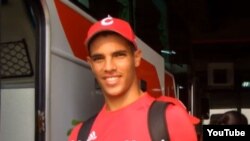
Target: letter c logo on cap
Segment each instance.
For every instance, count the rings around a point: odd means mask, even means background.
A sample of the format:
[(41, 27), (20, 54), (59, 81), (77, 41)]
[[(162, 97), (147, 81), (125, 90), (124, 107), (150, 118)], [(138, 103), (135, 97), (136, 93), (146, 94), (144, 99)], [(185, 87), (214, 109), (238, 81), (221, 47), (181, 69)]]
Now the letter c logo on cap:
[(111, 16), (107, 16), (109, 17), (105, 18), (101, 21), (101, 25), (106, 26), (113, 24), (113, 20)]

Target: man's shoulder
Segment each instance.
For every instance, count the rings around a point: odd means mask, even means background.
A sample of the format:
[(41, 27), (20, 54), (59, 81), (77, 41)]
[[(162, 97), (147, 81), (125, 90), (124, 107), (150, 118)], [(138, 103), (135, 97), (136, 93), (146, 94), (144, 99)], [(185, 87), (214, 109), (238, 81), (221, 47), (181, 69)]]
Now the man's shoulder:
[(173, 97), (165, 96), (161, 96), (157, 98), (156, 99), (156, 100), (164, 102), (168, 102), (181, 107), (182, 108), (186, 109), (185, 105), (178, 99)]
[(187, 110), (186, 106), (178, 99), (173, 97), (165, 96), (159, 96), (161, 97), (157, 98), (157, 100), (166, 102), (170, 102), (173, 103), (173, 106), (169, 106), (169, 108), (167, 108), (171, 110), (167, 110), (170, 112), (168, 113), (172, 113), (172, 112), (181, 116), (186, 115), (188, 115), (188, 117), (193, 124), (197, 124), (200, 123), (200, 119), (190, 114)]
[(78, 124), (72, 129), (68, 139), (68, 141), (77, 141), (78, 134), (80, 130), (83, 125), (83, 122), (82, 122)]

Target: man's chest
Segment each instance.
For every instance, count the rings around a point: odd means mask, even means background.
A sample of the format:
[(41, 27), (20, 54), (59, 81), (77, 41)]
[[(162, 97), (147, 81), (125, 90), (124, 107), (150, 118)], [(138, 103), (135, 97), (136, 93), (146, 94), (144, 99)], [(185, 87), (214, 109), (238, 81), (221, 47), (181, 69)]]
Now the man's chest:
[(136, 113), (138, 114), (121, 115), (121, 116), (105, 118), (97, 118), (93, 126), (89, 136), (91, 139), (91, 133), (93, 137), (93, 140), (87, 140), (90, 141), (140, 141), (150, 141), (149, 131), (148, 130), (147, 115), (142, 113)]

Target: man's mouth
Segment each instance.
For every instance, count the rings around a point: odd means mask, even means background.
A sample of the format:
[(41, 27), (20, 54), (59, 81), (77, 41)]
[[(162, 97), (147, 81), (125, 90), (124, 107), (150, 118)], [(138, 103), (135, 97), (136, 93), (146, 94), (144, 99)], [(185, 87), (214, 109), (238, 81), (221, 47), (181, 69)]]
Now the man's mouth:
[(119, 77), (117, 76), (111, 76), (109, 77), (105, 77), (105, 80), (106, 84), (110, 85), (114, 85), (118, 83)]

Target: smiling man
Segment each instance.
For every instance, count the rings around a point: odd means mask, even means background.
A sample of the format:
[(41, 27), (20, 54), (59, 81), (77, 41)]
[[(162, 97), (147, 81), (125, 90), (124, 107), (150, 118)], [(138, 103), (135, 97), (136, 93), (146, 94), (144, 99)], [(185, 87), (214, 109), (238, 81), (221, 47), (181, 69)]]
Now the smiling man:
[[(136, 73), (136, 69), (140, 64), (142, 55), (141, 51), (137, 46), (135, 40), (135, 36), (128, 22), (116, 18), (108, 17), (97, 22), (90, 27), (85, 43), (89, 54), (87, 60), (100, 86), (105, 99), (105, 103), (103, 107), (96, 117), (89, 133), (87, 141), (152, 141), (148, 127), (148, 112), (151, 105), (156, 99), (150, 96), (147, 92), (143, 92), (140, 87)], [(182, 107), (172, 104), (166, 108), (165, 114), (169, 137), (171, 141), (196, 141), (197, 138), (194, 126), (189, 119), (189, 115)], [(86, 124), (81, 123), (73, 129), (69, 138), (69, 141), (79, 141), (78, 135), (81, 128)]]

